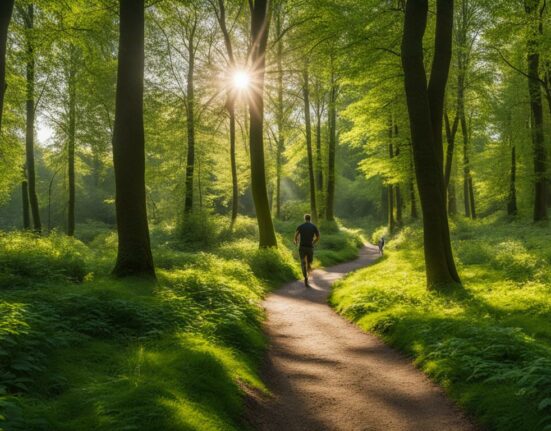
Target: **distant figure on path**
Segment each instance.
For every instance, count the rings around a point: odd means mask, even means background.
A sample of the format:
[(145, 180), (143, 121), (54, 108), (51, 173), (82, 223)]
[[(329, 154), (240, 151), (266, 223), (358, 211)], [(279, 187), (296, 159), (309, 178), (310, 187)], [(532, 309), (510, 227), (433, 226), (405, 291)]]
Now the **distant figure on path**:
[(385, 241), (384, 237), (381, 237), (379, 241), (378, 242), (378, 246), (380, 254), (381, 255), (383, 255), (384, 251)]
[(299, 243), (299, 254), (301, 262), (301, 267), (304, 278), (305, 287), (310, 287), (308, 281), (308, 276), (312, 269), (311, 265), (313, 261), (314, 250), (314, 246), (320, 239), (320, 234), (318, 229), (311, 221), (311, 216), (305, 213), (304, 217), (305, 223), (298, 226), (295, 232), (294, 239), (295, 245)]

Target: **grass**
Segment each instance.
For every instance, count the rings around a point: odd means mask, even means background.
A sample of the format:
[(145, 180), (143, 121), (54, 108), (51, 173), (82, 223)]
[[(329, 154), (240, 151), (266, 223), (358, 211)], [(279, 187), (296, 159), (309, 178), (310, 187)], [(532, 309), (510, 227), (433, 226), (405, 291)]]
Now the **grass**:
[[(288, 243), (295, 229), (289, 223), (278, 225), (280, 248), (276, 250), (258, 250), (255, 223), (252, 219), (240, 218), (232, 233), (219, 229), (204, 243), (171, 229), (153, 229), (154, 256), (158, 271), (158, 282), (154, 284), (138, 280), (117, 281), (107, 276), (115, 259), (116, 235), (102, 226), (83, 229), (86, 243), (57, 234), (41, 237), (28, 233), (5, 233), (0, 235), (0, 428), (6, 431), (80, 430), (242, 430), (247, 426), (242, 423), (244, 386), (256, 391), (266, 390), (257, 373), (266, 342), (261, 330), (263, 315), (259, 302), (270, 289), (299, 276), (298, 262)], [(333, 229), (322, 243), (317, 264), (326, 264), (352, 256), (358, 251), (354, 233)], [(344, 251), (331, 250), (334, 246), (345, 247)]]
[(336, 310), (366, 330), (375, 332), (387, 342), (411, 356), (417, 366), (445, 388), (451, 396), (482, 424), (491, 430), (551, 430), (551, 269), (551, 232), (544, 227), (490, 220), (473, 222), (457, 222), (453, 227), (453, 243), (465, 291), (448, 294), (428, 292), (425, 285), (421, 230), (417, 227), (407, 228), (389, 242), (385, 257), (370, 267), (357, 272), (336, 285), (330, 300)]

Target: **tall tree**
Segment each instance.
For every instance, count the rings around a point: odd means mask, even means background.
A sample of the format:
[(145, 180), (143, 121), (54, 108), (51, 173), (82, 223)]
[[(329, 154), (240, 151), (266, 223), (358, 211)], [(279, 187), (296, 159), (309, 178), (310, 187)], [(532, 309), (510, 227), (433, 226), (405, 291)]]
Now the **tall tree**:
[(307, 154), (309, 181), (310, 205), (310, 212), (314, 223), (318, 223), (318, 212), (316, 202), (316, 192), (315, 181), (314, 166), (312, 146), (311, 119), (311, 115), (309, 81), (309, 76), (308, 65), (306, 65), (303, 72), (303, 81), (302, 85), (303, 89), (305, 125), (305, 134)]
[(144, 41), (144, 0), (120, 0), (120, 28), (115, 119), (113, 138), (113, 157), (115, 173), (116, 193), (115, 205), (117, 218), (118, 242), (117, 260), (113, 273), (117, 277), (134, 276), (155, 277), (149, 234), (146, 205), (145, 172), (145, 150), (143, 116)]
[[(39, 205), (36, 188), (36, 176), (35, 167), (34, 144), (35, 110), (35, 63), (34, 40), (33, 30), (34, 28), (34, 6), (31, 2), (26, 9), (22, 7), (19, 10), (24, 22), (26, 31), (26, 98), (26, 137), (25, 141), (26, 157), (26, 184), (22, 187), (28, 189), (28, 201), (33, 222), (33, 230), (40, 233), (42, 228), (41, 225)], [(24, 207), (23, 212), (27, 210)], [(24, 200), (24, 206), (26, 201)]]
[(6, 78), (6, 54), (8, 30), (9, 25), (13, 11), (14, 3), (15, 0), (5, 0), (0, 3), (0, 131), (1, 131), (3, 111), (4, 99), (5, 91), (7, 87)]
[(186, 27), (188, 58), (187, 83), (186, 105), (187, 127), (187, 153), (185, 179), (185, 196), (184, 209), (186, 213), (190, 213), (193, 209), (194, 176), (195, 164), (195, 86), (194, 81), (196, 46), (195, 38), (198, 22), (198, 17), (195, 12), (190, 25)]
[(545, 0), (542, 5), (540, 0), (524, 0), (524, 6), (529, 22), (527, 46), (528, 81), (530, 101), (530, 105), (532, 116), (532, 135), (534, 170), (534, 202), (533, 217), (534, 221), (547, 220), (546, 175), (546, 156), (544, 132), (544, 119), (543, 115), (541, 82), (539, 74), (540, 64), (539, 42), (543, 31), (543, 26), (542, 17), (545, 7)]
[(68, 99), (69, 111), (67, 145), (67, 169), (68, 191), (67, 224), (67, 236), (73, 236), (75, 231), (75, 151), (76, 127), (77, 84), (76, 80), (77, 68), (77, 60), (78, 54), (77, 49), (72, 43), (69, 47), (69, 58), (67, 87), (69, 95)]
[(432, 289), (444, 289), (460, 282), (452, 254), (445, 198), (443, 170), (442, 125), (444, 97), (451, 59), (453, 20), (453, 0), (437, 0), (436, 23), (434, 50), (430, 80), (427, 84), (423, 52), (423, 37), (427, 24), (428, 0), (408, 0), (406, 6), (401, 56), (404, 74), (406, 97), (410, 122), (414, 161), (423, 217), (424, 235), (424, 246), (427, 286)]
[(277, 242), (271, 216), (266, 184), (263, 135), (264, 109), (264, 98), (263, 94), (265, 77), (266, 53), (270, 18), (269, 9), (269, 0), (249, 0), (251, 16), (251, 38), (250, 61), (252, 85), (249, 97), (249, 113), (250, 119), (249, 132), (251, 171), (251, 187), (259, 229), (259, 247), (277, 247)]
[(338, 85), (334, 61), (334, 56), (332, 53), (331, 60), (331, 67), (330, 88), (328, 110), (328, 128), (329, 132), (328, 151), (327, 182), (325, 217), (329, 221), (334, 221), (335, 180), (335, 167), (336, 157), (337, 135), (337, 107), (336, 107), (338, 91)]
[[(228, 112), (229, 120), (230, 156), (231, 173), (232, 177), (232, 195), (231, 218), (231, 225), (233, 226), (238, 214), (239, 196), (239, 192), (237, 172), (236, 151), (236, 119), (235, 106), (237, 93), (235, 87), (231, 86), (227, 93), (226, 104), (226, 108)], [(211, 4), (215, 12), (221, 30), (228, 59), (228, 68), (231, 73), (236, 73), (236, 63), (232, 41), (226, 22), (226, 9), (224, 0), (218, 0), (217, 5), (211, 0)]]

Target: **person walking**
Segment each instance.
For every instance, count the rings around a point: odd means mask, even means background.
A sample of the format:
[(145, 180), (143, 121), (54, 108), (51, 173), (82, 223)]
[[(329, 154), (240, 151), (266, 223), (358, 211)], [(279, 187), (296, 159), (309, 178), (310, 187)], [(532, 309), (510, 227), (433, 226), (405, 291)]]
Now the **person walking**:
[(312, 223), (310, 214), (304, 214), (304, 220), (305, 222), (297, 227), (294, 237), (294, 243), (299, 245), (299, 255), (301, 263), (301, 267), (304, 278), (304, 284), (306, 288), (310, 287), (308, 277), (312, 269), (311, 266), (313, 261), (314, 251), (314, 245), (318, 243), (320, 239), (320, 233), (317, 227)]

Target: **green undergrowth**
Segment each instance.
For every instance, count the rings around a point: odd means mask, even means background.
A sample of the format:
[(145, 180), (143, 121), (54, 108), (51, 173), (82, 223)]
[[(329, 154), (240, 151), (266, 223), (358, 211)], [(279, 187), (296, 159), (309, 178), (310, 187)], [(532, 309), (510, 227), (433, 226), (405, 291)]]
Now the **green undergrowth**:
[(454, 250), (465, 290), (446, 293), (428, 292), (425, 285), (421, 230), (417, 227), (403, 229), (397, 236), (389, 241), (385, 256), (373, 265), (357, 272), (336, 284), (330, 300), (336, 310), (366, 330), (375, 332), (387, 342), (414, 358), (415, 364), (445, 388), (452, 397), (489, 430), (551, 430), (551, 243), (551, 233), (546, 227), (492, 221), (460, 222), (452, 226)]
[[(28, 233), (5, 233), (0, 235), (0, 429), (5, 431), (88, 430), (239, 430), (247, 428), (242, 422), (244, 390), (266, 391), (257, 371), (266, 342), (261, 330), (263, 315), (260, 303), (267, 291), (299, 276), (298, 264), (291, 249), (286, 247), (288, 232), (279, 233), (280, 249), (258, 250), (254, 220), (242, 218), (237, 221), (233, 233), (225, 233), (224, 239), (209, 247), (187, 250), (180, 237), (167, 228), (151, 230), (158, 280), (155, 284), (134, 279), (114, 280), (107, 275), (115, 259), (116, 235), (103, 227), (84, 229), (86, 243), (56, 233), (43, 237)], [(334, 232), (335, 238), (352, 234)]]

